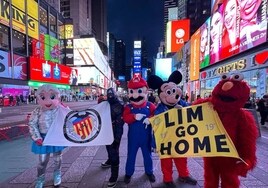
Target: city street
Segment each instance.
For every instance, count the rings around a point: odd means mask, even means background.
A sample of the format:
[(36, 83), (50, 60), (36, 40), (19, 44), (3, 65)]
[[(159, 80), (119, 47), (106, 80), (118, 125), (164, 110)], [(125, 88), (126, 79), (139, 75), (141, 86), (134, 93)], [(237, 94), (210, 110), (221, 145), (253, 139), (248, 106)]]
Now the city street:
[[(63, 174), (61, 187), (76, 188), (98, 188), (107, 187), (108, 180), (110, 175), (110, 169), (101, 169), (100, 164), (107, 159), (107, 154), (104, 146), (97, 146), (93, 147), (70, 147), (65, 149), (63, 156), (62, 172)], [(31, 139), (22, 135), (11, 140), (12, 141), (0, 140), (0, 188), (19, 188), (34, 187), (34, 182), (36, 178), (36, 168), (38, 160), (38, 156), (31, 153)], [(161, 170), (158, 156), (153, 153), (153, 162), (156, 179), (156, 183), (150, 183), (144, 173), (143, 160), (140, 151), (138, 152), (134, 174), (131, 180), (130, 184), (126, 185), (123, 181), (124, 177), (127, 151), (127, 125), (124, 126), (124, 133), (120, 147), (120, 164), (119, 181), (116, 187), (145, 187), (163, 187)], [(262, 127), (261, 130), (262, 137), (257, 140), (257, 150), (258, 162), (257, 166), (253, 171), (249, 173), (247, 178), (241, 178), (241, 188), (268, 188), (268, 129)], [(188, 161), (189, 170), (192, 176), (198, 180), (198, 184), (194, 186), (183, 184), (177, 181), (177, 174), (175, 166), (173, 176), (177, 187), (186, 188), (203, 187), (204, 180), (203, 175), (203, 162), (201, 158), (189, 158)], [(0, 114), (1, 119), (10, 118), (10, 123), (20, 120), (20, 116), (24, 115), (34, 109), (35, 105), (27, 105), (16, 107), (5, 107)], [(81, 102), (70, 102), (64, 103), (74, 110), (85, 109), (97, 103), (93, 102)], [(52, 159), (50, 160), (46, 175), (46, 187), (53, 187), (52, 177), (53, 169)]]

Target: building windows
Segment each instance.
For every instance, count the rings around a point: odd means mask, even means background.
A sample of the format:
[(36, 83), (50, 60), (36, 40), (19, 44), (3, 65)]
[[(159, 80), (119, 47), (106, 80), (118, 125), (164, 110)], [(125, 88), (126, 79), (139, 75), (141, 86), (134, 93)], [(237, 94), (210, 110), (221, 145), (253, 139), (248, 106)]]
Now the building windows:
[(12, 40), (13, 48), (13, 52), (16, 53), (24, 55), (26, 55), (26, 44), (25, 35), (15, 30), (11, 30), (13, 31), (12, 34)]
[(8, 35), (9, 31), (9, 28), (5, 26), (0, 24), (0, 49), (5, 50), (9, 50), (9, 33)]

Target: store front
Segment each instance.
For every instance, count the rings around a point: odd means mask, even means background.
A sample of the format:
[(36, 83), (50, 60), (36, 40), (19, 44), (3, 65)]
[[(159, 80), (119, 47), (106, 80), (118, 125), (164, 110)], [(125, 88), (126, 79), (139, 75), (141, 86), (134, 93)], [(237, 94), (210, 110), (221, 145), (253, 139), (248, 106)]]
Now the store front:
[(234, 71), (238, 71), (243, 73), (245, 82), (246, 80), (250, 87), (250, 97), (253, 99), (261, 98), (263, 95), (268, 93), (268, 61), (267, 57), (261, 58), (262, 55), (267, 53), (267, 50), (263, 50), (261, 51), (244, 56), (229, 62), (219, 64), (218, 66), (214, 66), (210, 68), (203, 70), (200, 74), (200, 91), (201, 97), (205, 97), (210, 95), (212, 91), (215, 86), (220, 80), (220, 75), (224, 73), (230, 73), (230, 74)]

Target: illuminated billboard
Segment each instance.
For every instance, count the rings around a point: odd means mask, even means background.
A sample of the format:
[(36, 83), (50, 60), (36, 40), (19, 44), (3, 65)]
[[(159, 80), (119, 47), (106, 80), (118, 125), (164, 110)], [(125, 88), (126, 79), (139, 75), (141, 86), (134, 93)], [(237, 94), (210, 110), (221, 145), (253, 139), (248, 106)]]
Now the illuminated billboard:
[(55, 63), (48, 61), (43, 60), (35, 57), (30, 57), (30, 62), (29, 60), (30, 67), (30, 80), (44, 82), (54, 83), (65, 84), (69, 84), (71, 69), (70, 67)]
[(167, 81), (172, 71), (172, 58), (163, 58), (161, 59), (156, 59), (155, 62), (155, 75), (159, 76), (162, 80)]
[(199, 29), (192, 35), (191, 39), (191, 43), (190, 48), (191, 48), (191, 52), (190, 59), (191, 57), (190, 64), (190, 79), (191, 81), (198, 80), (199, 78), (199, 71), (200, 67), (199, 65), (200, 59), (199, 54), (200, 56), (200, 29)]
[(209, 60), (210, 52), (209, 54), (210, 44), (210, 17), (200, 28), (200, 68), (203, 68), (209, 65)]
[(134, 41), (134, 48), (141, 48), (141, 41)]
[[(26, 32), (26, 23), (28, 27), (28, 32), (29, 36), (34, 37), (32, 38), (38, 39), (39, 35), (38, 16), (38, 3), (33, 0), (27, 0), (27, 4), (28, 16), (26, 21), (25, 17), (26, 18), (25, 8), (24, 4), (25, 0), (13, 0), (12, 3), (11, 10), (12, 8), (12, 23), (13, 29), (25, 34)], [(9, 26), (10, 16), (10, 3), (6, 1), (1, 1), (0, 4), (0, 12), (1, 10), (0, 19), (0, 23)]]
[(182, 47), (183, 47), (184, 43), (188, 41), (190, 36), (190, 21), (189, 19), (186, 19), (182, 20), (170, 21), (167, 23), (166, 36), (166, 53), (175, 52), (179, 51)]
[(105, 75), (111, 75), (111, 70), (108, 63), (101, 50), (95, 38), (81, 38), (79, 39), (73, 39), (73, 55), (74, 65), (94, 65)]
[(240, 12), (240, 52), (244, 51), (251, 48), (263, 43), (267, 41), (267, 15), (268, 11), (267, 6), (267, 0), (245, 0), (243, 1), (238, 1), (238, 4)]

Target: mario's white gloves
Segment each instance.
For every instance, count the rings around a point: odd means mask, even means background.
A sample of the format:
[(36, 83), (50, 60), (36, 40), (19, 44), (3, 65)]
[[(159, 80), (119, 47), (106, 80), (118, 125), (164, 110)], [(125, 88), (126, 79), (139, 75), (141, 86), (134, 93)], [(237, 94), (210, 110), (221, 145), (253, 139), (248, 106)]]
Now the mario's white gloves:
[(139, 121), (144, 117), (147, 115), (143, 114), (138, 113), (138, 114), (135, 115), (135, 119), (138, 121)]
[(143, 124), (147, 125), (146, 126), (150, 124), (149, 118), (145, 118), (143, 122)]

